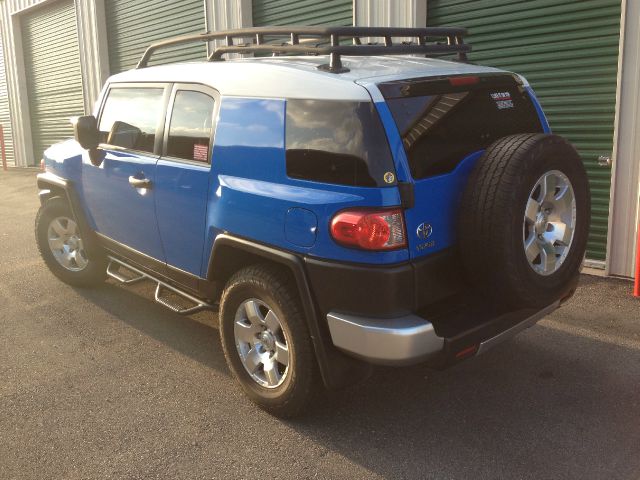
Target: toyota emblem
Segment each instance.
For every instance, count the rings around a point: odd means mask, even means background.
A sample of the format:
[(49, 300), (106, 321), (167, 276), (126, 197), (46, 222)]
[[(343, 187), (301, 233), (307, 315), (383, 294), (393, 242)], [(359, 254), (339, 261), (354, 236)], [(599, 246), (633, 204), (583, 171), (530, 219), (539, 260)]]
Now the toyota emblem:
[(424, 240), (430, 237), (432, 233), (433, 229), (431, 225), (427, 223), (421, 223), (417, 228), (416, 233), (418, 238)]

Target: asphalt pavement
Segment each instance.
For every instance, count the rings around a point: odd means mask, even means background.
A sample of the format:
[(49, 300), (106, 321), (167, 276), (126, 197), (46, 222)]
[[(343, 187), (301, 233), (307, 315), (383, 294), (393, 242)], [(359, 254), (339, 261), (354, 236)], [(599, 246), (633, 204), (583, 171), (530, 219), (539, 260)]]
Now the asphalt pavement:
[(59, 282), (45, 267), (34, 244), (33, 222), (38, 205), (34, 171), (11, 170), (0, 175), (0, 479), (306, 479), (640, 479), (640, 300), (631, 297), (631, 282), (584, 276), (574, 300), (521, 335), (481, 356), (446, 371), (433, 371), (421, 366), (399, 369), (380, 367), (370, 379), (348, 390), (321, 395), (306, 416), (296, 421), (280, 421), (254, 407), (243, 395), (226, 368), (213, 313), (182, 317), (153, 302), (151, 285), (123, 287), (110, 282), (95, 290), (76, 289)]

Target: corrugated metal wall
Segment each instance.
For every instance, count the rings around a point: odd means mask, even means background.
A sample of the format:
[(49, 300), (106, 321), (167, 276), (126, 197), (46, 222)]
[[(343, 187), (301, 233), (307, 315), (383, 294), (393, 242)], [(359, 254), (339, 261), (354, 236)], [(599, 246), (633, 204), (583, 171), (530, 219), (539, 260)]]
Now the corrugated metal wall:
[(587, 253), (588, 259), (605, 260), (606, 250), (611, 170), (597, 166), (598, 155), (610, 155), (613, 148), (613, 138), (621, 4), (620, 0), (591, 0), (558, 2), (554, 0), (428, 0), (427, 19), (428, 26), (465, 26), (471, 32), (466, 41), (473, 45), (472, 62), (511, 70), (525, 75), (538, 95), (554, 132), (567, 137), (579, 150), (589, 174), (592, 194), (592, 226)]
[[(205, 16), (203, 0), (159, 0), (151, 1), (129, 0), (110, 0), (105, 2), (110, 69), (112, 74), (133, 68), (137, 63), (149, 44), (164, 39), (186, 34), (205, 32)], [(154, 55), (150, 64), (154, 65), (178, 61), (201, 60), (206, 58), (206, 45), (191, 45), (185, 48), (169, 49), (165, 52)]]
[(82, 115), (84, 111), (84, 106), (75, 9), (73, 1), (55, 2), (50, 6), (39, 8), (23, 17), (22, 21), (23, 43), (28, 94), (35, 162), (39, 161), (44, 150), (54, 143), (74, 135), (69, 119), (73, 116)]
[(305, 25), (309, 26), (318, 25), (353, 25), (353, 2), (349, 0), (326, 0), (322, 1), (312, 0), (253, 0), (252, 4), (253, 10), (253, 26), (286, 25)]
[(14, 165), (14, 159), (12, 135), (9, 104), (4, 57), (4, 52), (2, 38), (0, 38), (0, 125), (3, 126), (6, 151), (7, 164)]

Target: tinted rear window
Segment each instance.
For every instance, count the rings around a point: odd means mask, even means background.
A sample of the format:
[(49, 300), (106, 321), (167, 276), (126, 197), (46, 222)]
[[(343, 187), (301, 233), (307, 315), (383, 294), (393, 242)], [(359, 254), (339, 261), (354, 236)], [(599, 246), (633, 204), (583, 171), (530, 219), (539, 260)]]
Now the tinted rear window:
[(452, 171), (462, 159), (472, 153), (486, 148), (497, 139), (512, 134), (542, 132), (542, 127), (534, 106), (526, 90), (511, 77), (504, 76), (482, 79), (475, 85), (452, 87), (448, 80), (419, 80), (412, 82), (398, 82), (380, 86), (401, 135), (413, 178), (420, 179)]
[(358, 102), (292, 99), (287, 101), (286, 114), (286, 157), (287, 175), (293, 178), (335, 184), (370, 187), (395, 185), (395, 170), (384, 130), (373, 104), (369, 102)]

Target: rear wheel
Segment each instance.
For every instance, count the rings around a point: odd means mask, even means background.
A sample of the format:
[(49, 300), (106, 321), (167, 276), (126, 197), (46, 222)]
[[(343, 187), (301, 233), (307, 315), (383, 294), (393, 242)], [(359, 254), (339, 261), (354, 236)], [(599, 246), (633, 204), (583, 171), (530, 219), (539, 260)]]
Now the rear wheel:
[(227, 283), (220, 302), (220, 335), (226, 359), (229, 367), (250, 399), (268, 412), (281, 417), (291, 417), (300, 413), (310, 398), (316, 377), (316, 363), (311, 342), (295, 287), (286, 273), (276, 268), (265, 265), (248, 267), (236, 273)]
[(65, 282), (74, 286), (85, 287), (94, 286), (103, 282), (106, 277), (106, 258), (100, 254), (92, 256), (87, 255), (85, 242), (75, 219), (66, 201), (61, 198), (57, 197), (49, 200), (40, 208), (36, 217), (35, 226), (36, 241), (42, 257), (52, 273)]
[(561, 137), (544, 134), (522, 134), (502, 138), (490, 146), (475, 166), (462, 199), (459, 235), (462, 258), (469, 278), (485, 295), (513, 306), (545, 306), (566, 295), (568, 286), (578, 273), (585, 253), (590, 220), (590, 197), (587, 176), (581, 160), (574, 147)]

